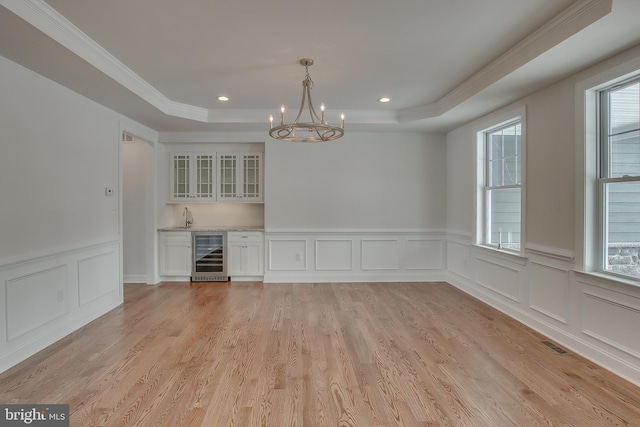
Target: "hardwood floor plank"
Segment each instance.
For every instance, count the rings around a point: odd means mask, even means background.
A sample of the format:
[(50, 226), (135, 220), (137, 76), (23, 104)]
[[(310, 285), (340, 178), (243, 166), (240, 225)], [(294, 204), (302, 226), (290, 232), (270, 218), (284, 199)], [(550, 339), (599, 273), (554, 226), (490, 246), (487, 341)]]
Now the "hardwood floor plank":
[(0, 401), (6, 403), (70, 403), (71, 426), (214, 426), (537, 426), (599, 426), (640, 425), (640, 388), (573, 354), (560, 355), (541, 343), (545, 337), (445, 283), (380, 283), (268, 284), (246, 282), (240, 283), (165, 283), (158, 286), (126, 285), (123, 305), (0, 375)]

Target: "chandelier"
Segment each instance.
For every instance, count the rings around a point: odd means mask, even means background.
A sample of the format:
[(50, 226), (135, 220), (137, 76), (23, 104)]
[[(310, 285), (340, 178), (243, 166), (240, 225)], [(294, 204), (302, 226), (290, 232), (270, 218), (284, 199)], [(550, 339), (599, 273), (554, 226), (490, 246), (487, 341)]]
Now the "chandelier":
[[(329, 141), (337, 139), (344, 135), (344, 113), (341, 114), (341, 126), (334, 126), (330, 125), (325, 121), (324, 114), (325, 107), (324, 104), (320, 104), (321, 116), (319, 117), (312, 103), (311, 96), (311, 90), (314, 84), (309, 74), (308, 67), (313, 65), (314, 60), (306, 58), (300, 60), (300, 64), (304, 66), (306, 70), (306, 76), (302, 83), (303, 88), (301, 105), (297, 115), (294, 121), (290, 123), (285, 123), (284, 118), (285, 106), (281, 106), (281, 118), (279, 126), (274, 126), (273, 121), (273, 115), (270, 116), (270, 127), (269, 134), (272, 138), (286, 141), (299, 142), (318, 142)], [(304, 123), (299, 121), (305, 107), (308, 99), (308, 109), (311, 121)]]

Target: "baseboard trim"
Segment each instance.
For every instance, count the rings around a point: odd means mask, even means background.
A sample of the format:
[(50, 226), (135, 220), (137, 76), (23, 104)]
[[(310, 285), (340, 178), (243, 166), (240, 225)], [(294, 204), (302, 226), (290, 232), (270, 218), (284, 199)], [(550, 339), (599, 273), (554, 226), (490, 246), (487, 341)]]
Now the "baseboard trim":
[(132, 275), (124, 275), (123, 278), (123, 282), (126, 283), (147, 283), (147, 276), (144, 274), (136, 274)]
[(279, 274), (267, 273), (264, 277), (264, 283), (328, 283), (339, 282), (337, 283), (351, 282), (355, 283), (360, 282), (435, 282), (446, 281), (446, 275), (443, 270), (438, 272), (432, 272), (428, 274), (417, 274), (413, 275), (407, 274), (381, 274), (333, 275), (322, 275), (302, 273), (300, 274)]

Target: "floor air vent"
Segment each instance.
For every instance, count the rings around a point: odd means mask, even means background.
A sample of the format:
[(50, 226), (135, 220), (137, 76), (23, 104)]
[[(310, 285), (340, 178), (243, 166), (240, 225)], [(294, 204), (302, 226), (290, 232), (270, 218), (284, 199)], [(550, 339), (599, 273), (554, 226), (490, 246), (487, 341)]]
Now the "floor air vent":
[(229, 280), (229, 276), (227, 276), (202, 275), (204, 276), (193, 276), (191, 277), (191, 281), (196, 282), (225, 282)]
[(562, 348), (558, 346), (554, 343), (550, 341), (541, 341), (541, 343), (555, 351), (557, 353), (563, 355), (568, 354), (568, 352)]

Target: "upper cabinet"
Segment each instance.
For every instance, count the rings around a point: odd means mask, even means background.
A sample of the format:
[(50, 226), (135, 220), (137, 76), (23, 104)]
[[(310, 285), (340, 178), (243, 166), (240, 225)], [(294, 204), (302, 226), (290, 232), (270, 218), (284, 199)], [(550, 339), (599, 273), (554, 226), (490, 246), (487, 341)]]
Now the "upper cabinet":
[(217, 201), (254, 202), (263, 202), (263, 190), (262, 179), (263, 175), (262, 158), (262, 153), (252, 152), (244, 153), (217, 153)]
[(201, 153), (171, 152), (169, 156), (170, 162), (170, 187), (169, 202), (255, 202), (259, 203), (263, 201), (263, 152), (215, 152)]
[(169, 200), (173, 202), (214, 202), (216, 197), (215, 188), (215, 153), (170, 153), (170, 195)]

